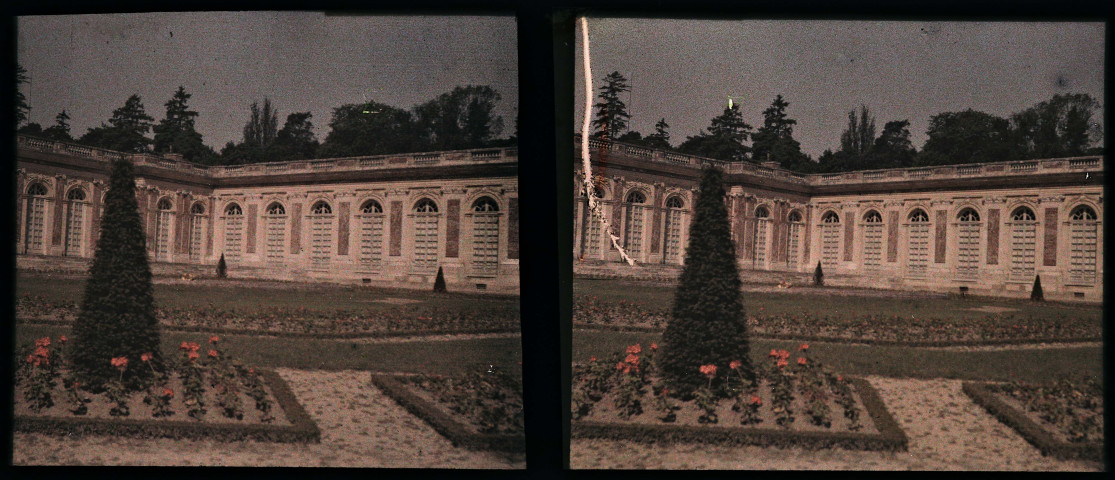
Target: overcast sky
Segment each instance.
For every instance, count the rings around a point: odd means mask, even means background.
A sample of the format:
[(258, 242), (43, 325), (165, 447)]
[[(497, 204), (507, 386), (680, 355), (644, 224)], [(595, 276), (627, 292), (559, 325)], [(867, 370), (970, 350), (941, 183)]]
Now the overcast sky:
[[(671, 142), (675, 146), (707, 126), (726, 107), (729, 96), (740, 105), (745, 122), (756, 128), (762, 124), (762, 113), (779, 93), (789, 102), (788, 116), (798, 121), (793, 135), (814, 159), (826, 149), (837, 150), (849, 111), (865, 103), (876, 119), (876, 133), (887, 121), (909, 119), (914, 146), (921, 150), (931, 115), (970, 108), (1005, 117), (1060, 93), (1087, 93), (1104, 105), (1104, 25), (1100, 23), (1021, 23), (830, 21), (733, 21), (589, 18), (589, 36), (593, 86), (598, 94), (604, 75), (617, 70), (627, 78), (632, 91), (622, 97), (632, 115), (632, 128), (646, 135), (654, 132), (653, 124), (664, 117), (670, 126)], [(580, 132), (584, 101), (580, 23), (577, 22), (574, 131)]]
[(31, 104), (30, 120), (48, 128), (63, 108), (71, 116), (71, 133), (76, 137), (108, 120), (132, 93), (141, 95), (147, 113), (158, 121), (165, 117), (165, 105), (180, 84), (192, 95), (188, 105), (200, 114), (196, 123), (205, 143), (219, 150), (227, 141), (240, 141), (252, 101), (269, 97), (279, 112), (280, 128), (290, 112), (310, 111), (317, 136), (324, 141), (335, 106), (372, 100), (407, 109), (460, 85), (490, 85), (503, 96), (496, 113), (504, 118), (503, 138), (512, 133), (518, 105), (517, 38), (515, 17), (479, 17), (329, 16), (315, 12), (209, 12), (20, 17), (18, 21), (18, 59), (33, 81), (21, 88)]

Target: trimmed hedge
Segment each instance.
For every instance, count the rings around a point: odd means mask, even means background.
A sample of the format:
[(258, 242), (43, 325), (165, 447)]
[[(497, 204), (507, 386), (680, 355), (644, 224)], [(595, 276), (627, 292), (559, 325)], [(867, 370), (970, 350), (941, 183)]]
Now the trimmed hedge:
[(231, 442), (249, 439), (270, 442), (293, 443), (320, 443), (320, 429), (298, 402), (286, 383), (275, 371), (260, 369), (258, 372), (270, 388), (277, 404), (282, 407), (291, 426), (258, 424), (250, 425), (224, 424), (209, 424), (193, 421), (176, 421), (66, 417), (43, 417), (17, 416), (13, 418), (13, 431), (63, 436), (91, 434), (123, 436), (141, 438), (208, 439)]
[(1077, 444), (1057, 440), (1051, 433), (1028, 417), (1025, 413), (1009, 405), (987, 388), (992, 383), (986, 382), (963, 382), (962, 387), (963, 392), (1000, 422), (1012, 428), (1028, 442), (1039, 450), (1043, 455), (1065, 460), (1077, 459), (1104, 462), (1104, 444), (1096, 442)]
[[(841, 337), (832, 337), (809, 335), (777, 334), (763, 334), (753, 333), (750, 338), (768, 340), (784, 340), (846, 344), (859, 344), (879, 346), (932, 347), (973, 346), (1022, 345), (1050, 343), (1065, 343), (1098, 342), (1103, 341), (1103, 336), (1071, 338), (1043, 338), (1009, 339), (965, 340), (942, 340), (908, 341), (870, 339), (853, 339)], [(573, 324), (575, 329), (590, 330), (599, 330), (640, 333), (662, 333), (665, 328), (578, 323)]]
[(573, 421), (571, 431), (571, 438), (596, 438), (633, 441), (641, 443), (702, 443), (741, 446), (745, 445), (782, 448), (799, 447), (810, 449), (823, 449), (837, 447), (855, 450), (890, 451), (906, 451), (908, 447), (908, 438), (891, 416), (875, 390), (866, 380), (859, 378), (850, 378), (862, 402), (864, 408), (870, 416), (879, 433), (796, 431), (768, 428), (758, 428), (711, 426), (622, 424)]
[(399, 380), (407, 375), (371, 373), (371, 383), (412, 414), (424, 421), (440, 434), (450, 440), (454, 445), (472, 450), (492, 450), (504, 452), (520, 453), (525, 451), (525, 437), (521, 435), (493, 434), (476, 433), (441, 408), (418, 396)]

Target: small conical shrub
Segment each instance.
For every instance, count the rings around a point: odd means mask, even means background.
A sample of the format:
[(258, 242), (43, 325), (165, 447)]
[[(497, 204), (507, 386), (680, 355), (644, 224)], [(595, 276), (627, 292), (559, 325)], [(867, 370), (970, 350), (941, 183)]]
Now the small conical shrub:
[(1031, 301), (1044, 301), (1043, 291), (1040, 280), (1040, 275), (1035, 276), (1035, 281), (1032, 288), (1031, 297)]
[(690, 226), (689, 243), (670, 318), (662, 337), (662, 345), (658, 364), (671, 391), (687, 398), (698, 388), (708, 382), (699, 370), (702, 365), (714, 364), (719, 371), (729, 375), (731, 362), (740, 361), (739, 369), (745, 378), (753, 378), (753, 370), (749, 353), (749, 343), (741, 292), (741, 281), (733, 247), (721, 171), (711, 166), (703, 171), (694, 207), (694, 217)]
[(225, 259), (223, 252), (217, 265), (217, 278), (227, 278), (227, 265)]
[(110, 185), (106, 195), (100, 233), (79, 313), (73, 325), (73, 340), (70, 356), (74, 376), (84, 384), (95, 389), (100, 388), (107, 380), (120, 378), (121, 372), (111, 364), (112, 358), (125, 357), (128, 363), (123, 376), (124, 382), (130, 389), (145, 383), (152, 374), (152, 368), (142, 363), (141, 354), (150, 353), (154, 356), (150, 360), (158, 370), (162, 364), (160, 349), (160, 330), (155, 314), (151, 274), (145, 244), (145, 235), (136, 197), (133, 167), (129, 160), (117, 160), (112, 163)]
[(813, 277), (814, 285), (817, 286), (823, 286), (824, 282), (823, 280), (824, 276), (820, 260), (815, 269)]
[(433, 290), (435, 292), (446, 292), (446, 282), (443, 273), (442, 267), (439, 266), (436, 278), (434, 283)]

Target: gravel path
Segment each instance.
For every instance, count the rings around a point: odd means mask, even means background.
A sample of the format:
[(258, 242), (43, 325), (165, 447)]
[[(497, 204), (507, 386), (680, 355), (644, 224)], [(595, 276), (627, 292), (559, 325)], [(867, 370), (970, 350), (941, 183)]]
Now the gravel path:
[(369, 383), (368, 371), (314, 371), (277, 369), (322, 431), (322, 442), (318, 444), (284, 444), (252, 441), (222, 442), (207, 440), (135, 439), (109, 436), (59, 437), (36, 434), (15, 433), (13, 437), (13, 465), (125, 465), (284, 466), (375, 467), (525, 469), (525, 461), (520, 454), (515, 459), (498, 453), (478, 452), (457, 448), (421, 420), (411, 415)]
[(1095, 462), (1063, 461), (1043, 456), (1010, 428), (1000, 423), (971, 401), (961, 390), (961, 380), (920, 380), (868, 377), (910, 440), (909, 451), (897, 453), (867, 452), (838, 449), (818, 451), (753, 447), (726, 447), (691, 444), (664, 446), (645, 446), (633, 443), (601, 440), (571, 440), (570, 463), (572, 468), (671, 469), (848, 470), (1007, 470), (1030, 471), (1101, 471), (1103, 466)]

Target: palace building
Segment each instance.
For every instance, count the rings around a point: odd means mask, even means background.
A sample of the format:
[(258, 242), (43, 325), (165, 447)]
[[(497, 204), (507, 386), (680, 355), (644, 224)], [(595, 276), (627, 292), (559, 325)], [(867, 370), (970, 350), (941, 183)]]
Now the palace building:
[(808, 283), (818, 262), (822, 265), (826, 284), (888, 289), (958, 292), (1000, 296), (1029, 296), (1035, 277), (1039, 275), (1046, 299), (1103, 301), (1103, 158), (1098, 156), (861, 171), (827, 174), (799, 174), (782, 169), (775, 163), (733, 163), (591, 138), (592, 184), (605, 216), (626, 252), (639, 263), (632, 267), (624, 263), (600, 223), (588, 213), (578, 136), (574, 151), (576, 205), (574, 219), (575, 273), (644, 276), (654, 272), (678, 272), (683, 261), (696, 186), (702, 165), (716, 165), (724, 170), (732, 236), (744, 280)]
[(519, 292), (518, 165), (516, 147), (279, 162), (232, 166), (199, 166), (169, 155), (131, 154), (20, 135), (17, 139), (17, 264), (22, 267), (61, 263), (87, 265), (94, 254), (111, 160), (125, 158), (134, 163), (139, 207), (146, 229), (146, 243), (153, 271), (203, 271), (210, 275), (223, 254), (231, 277), (431, 287), (440, 266), (451, 289)]

